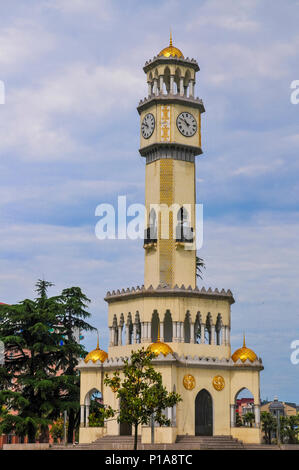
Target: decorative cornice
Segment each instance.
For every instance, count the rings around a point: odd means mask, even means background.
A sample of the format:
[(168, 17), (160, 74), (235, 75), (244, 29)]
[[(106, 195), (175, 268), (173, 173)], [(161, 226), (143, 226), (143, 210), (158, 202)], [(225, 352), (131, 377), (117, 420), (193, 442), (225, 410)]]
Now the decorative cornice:
[(201, 147), (197, 146), (198, 147), (178, 143), (163, 142), (159, 143), (154, 143), (140, 149), (139, 150), (141, 156), (146, 157), (146, 163), (150, 163), (153, 161), (161, 159), (170, 159), (181, 160), (190, 162), (194, 163), (194, 156), (203, 154)]
[[(160, 355), (153, 359), (153, 364), (160, 365), (166, 365), (170, 364), (175, 365), (178, 367), (197, 367), (204, 368), (227, 369), (245, 369), (262, 370), (264, 369), (261, 357), (253, 362), (252, 362), (247, 359), (244, 363), (240, 360), (235, 363), (231, 358), (199, 357), (198, 355), (192, 356), (179, 355), (174, 352), (173, 354), (169, 354), (165, 357), (161, 352)], [(95, 363), (91, 362), (87, 364), (81, 360), (77, 367), (78, 370), (85, 369), (121, 369), (124, 365), (124, 361), (126, 360), (130, 361), (130, 357), (122, 356), (120, 357), (109, 358), (102, 364), (100, 360)]]
[(145, 297), (193, 297), (220, 300), (227, 300), (232, 305), (235, 301), (233, 295), (229, 288), (226, 292), (223, 288), (220, 292), (217, 288), (212, 291), (211, 287), (207, 290), (203, 286), (200, 290), (197, 286), (193, 289), (190, 285), (189, 287), (175, 285), (173, 288), (167, 284), (160, 284), (155, 288), (151, 285), (145, 289), (144, 285), (130, 288), (110, 292), (108, 291), (104, 300), (110, 303), (117, 301), (126, 300), (134, 298)]
[(172, 64), (181, 65), (192, 68), (197, 72), (200, 70), (199, 66), (197, 62), (194, 58), (190, 59), (188, 58), (190, 57), (185, 58), (173, 57), (158, 56), (154, 56), (153, 59), (151, 59), (145, 62), (145, 64), (143, 68), (144, 72), (146, 73), (153, 68), (161, 64), (165, 64), (168, 65)]
[(205, 110), (202, 99), (183, 96), (181, 96), (178, 94), (170, 94), (170, 93), (166, 95), (162, 94), (154, 95), (150, 95), (147, 99), (146, 97), (138, 103), (137, 111), (140, 115), (142, 111), (148, 108), (154, 104), (160, 103), (167, 104), (181, 104), (194, 107), (199, 109), (200, 113), (204, 113)]

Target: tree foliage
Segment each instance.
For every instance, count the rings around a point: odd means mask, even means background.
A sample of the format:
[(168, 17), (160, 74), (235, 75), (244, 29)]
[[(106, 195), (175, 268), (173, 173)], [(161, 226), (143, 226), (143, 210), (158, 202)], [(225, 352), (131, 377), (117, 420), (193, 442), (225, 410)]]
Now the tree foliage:
[(196, 257), (196, 276), (202, 279), (202, 269), (206, 269), (205, 263), (203, 259), (197, 256)]
[(265, 437), (265, 440), (267, 444), (271, 444), (272, 440), (272, 434), (277, 431), (276, 430), (277, 426), (277, 422), (276, 418), (270, 413), (265, 411), (261, 413), (261, 417), (262, 429), (264, 433)]
[(152, 417), (160, 426), (164, 425), (169, 426), (171, 423), (164, 413), (165, 409), (175, 406), (181, 399), (180, 395), (174, 392), (169, 393), (162, 383), (162, 376), (160, 372), (156, 371), (152, 364), (155, 354), (143, 348), (135, 352), (132, 352), (130, 360), (125, 360), (124, 367), (121, 372), (117, 371), (110, 377), (106, 374), (104, 381), (105, 385), (109, 386), (121, 403), (120, 410), (113, 410), (110, 406), (105, 409), (106, 417), (114, 416), (118, 414), (118, 422), (124, 422), (134, 426), (134, 449), (137, 449), (137, 438), (138, 424), (148, 425)]
[(74, 326), (84, 330), (89, 330), (94, 328), (83, 320), (90, 315), (84, 309), (88, 301), (79, 288), (66, 289), (61, 296), (48, 297), (47, 291), (53, 284), (47, 281), (39, 280), (36, 285), (37, 298), (33, 300), (26, 299), (15, 305), (0, 305), (0, 338), (5, 344), (5, 363), (0, 368), (0, 433), (9, 433), (13, 432), (20, 436), (28, 435), (29, 442), (35, 442), (37, 431), (42, 438), (48, 431), (49, 424), (58, 419), (62, 411), (67, 409), (70, 414), (78, 412), (79, 404), (79, 380), (77, 371), (75, 370), (79, 357), (86, 354), (86, 350), (74, 339)]

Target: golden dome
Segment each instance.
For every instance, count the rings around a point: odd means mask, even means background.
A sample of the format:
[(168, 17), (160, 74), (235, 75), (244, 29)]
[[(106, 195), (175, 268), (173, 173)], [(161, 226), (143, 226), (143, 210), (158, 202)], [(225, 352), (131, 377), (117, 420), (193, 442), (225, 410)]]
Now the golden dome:
[(161, 50), (158, 56), (173, 57), (184, 58), (184, 57), (181, 51), (177, 48), (173, 46), (172, 41), (172, 35), (170, 32), (170, 41), (169, 46)]
[(108, 355), (106, 351), (100, 349), (99, 346), (99, 337), (97, 340), (97, 348), (88, 353), (84, 360), (85, 363), (87, 363), (91, 360), (94, 363), (98, 361), (99, 360), (103, 363), (108, 357)]
[(232, 357), (232, 361), (237, 362), (239, 358), (244, 363), (248, 358), (249, 360), (249, 361), (253, 362), (257, 360), (257, 356), (254, 351), (246, 347), (245, 340), (245, 336), (244, 334), (243, 343), (243, 347), (238, 349), (233, 353)]
[(147, 349), (157, 355), (157, 356), (161, 353), (165, 356), (169, 355), (167, 354), (172, 354), (173, 352), (170, 346), (169, 346), (165, 343), (159, 341), (152, 343)]
[(165, 343), (160, 341), (160, 325), (158, 328), (158, 336), (157, 341), (148, 346), (147, 350), (153, 352), (158, 357), (161, 352), (164, 356), (167, 356), (169, 354), (173, 354), (173, 352), (171, 348), (168, 344)]

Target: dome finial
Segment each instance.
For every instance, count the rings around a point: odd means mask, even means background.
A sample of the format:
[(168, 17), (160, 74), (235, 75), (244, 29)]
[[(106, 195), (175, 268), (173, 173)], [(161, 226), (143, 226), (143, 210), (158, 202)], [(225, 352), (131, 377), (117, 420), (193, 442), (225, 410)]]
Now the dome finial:
[(245, 348), (246, 347), (245, 340), (245, 332), (243, 332), (243, 347)]
[(94, 364), (95, 363), (99, 360), (103, 363), (108, 357), (108, 354), (104, 351), (99, 348), (99, 332), (97, 329), (97, 346), (95, 349), (88, 353), (84, 360), (85, 363), (87, 363), (91, 360)]
[(170, 39), (169, 46), (172, 47), (173, 46), (172, 37), (172, 31), (170, 27)]
[(158, 342), (160, 342), (160, 319), (158, 325), (157, 341)]

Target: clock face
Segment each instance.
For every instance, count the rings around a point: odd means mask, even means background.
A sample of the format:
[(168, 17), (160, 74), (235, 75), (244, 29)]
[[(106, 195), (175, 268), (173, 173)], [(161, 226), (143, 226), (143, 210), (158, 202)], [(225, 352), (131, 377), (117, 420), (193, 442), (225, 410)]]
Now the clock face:
[(151, 113), (147, 113), (149, 114), (146, 114), (142, 122), (141, 126), (141, 130), (142, 136), (146, 139), (150, 138), (153, 133), (155, 126), (155, 119), (153, 114)]
[(196, 133), (197, 129), (197, 124), (196, 120), (192, 114), (188, 112), (182, 112), (177, 118), (177, 127), (181, 133), (183, 135), (186, 137), (190, 137), (194, 135)]

